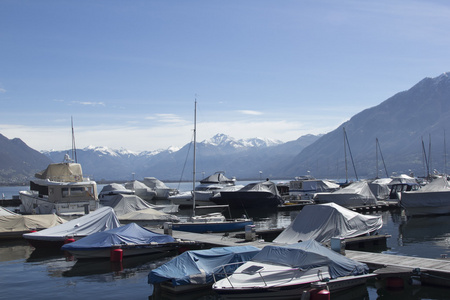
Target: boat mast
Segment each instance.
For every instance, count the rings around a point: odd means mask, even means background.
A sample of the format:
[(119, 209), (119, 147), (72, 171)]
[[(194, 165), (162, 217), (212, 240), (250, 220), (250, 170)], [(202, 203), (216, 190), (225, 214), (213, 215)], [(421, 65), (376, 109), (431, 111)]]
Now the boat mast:
[(194, 133), (193, 147), (194, 145), (193, 152), (193, 176), (192, 185), (193, 183), (192, 190), (193, 208), (193, 212), (192, 214), (194, 218), (195, 214), (195, 191), (196, 171), (196, 110), (197, 102), (195, 98), (194, 115)]
[(75, 139), (73, 123), (73, 118), (71, 115), (71, 120), (72, 136), (72, 157), (74, 160), (76, 164), (77, 162), (76, 147), (75, 143)]
[(348, 183), (348, 175), (347, 158), (346, 141), (346, 134), (345, 127), (343, 127), (344, 137), (344, 148), (345, 164), (345, 172), (346, 182), (344, 183)]

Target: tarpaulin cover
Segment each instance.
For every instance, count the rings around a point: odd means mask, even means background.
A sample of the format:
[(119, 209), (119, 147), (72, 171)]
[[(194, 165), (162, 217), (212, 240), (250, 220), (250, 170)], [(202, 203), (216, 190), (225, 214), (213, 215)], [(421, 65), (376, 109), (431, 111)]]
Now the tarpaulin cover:
[(330, 275), (332, 279), (339, 277), (351, 275), (358, 275), (368, 273), (369, 269), (367, 265), (350, 259), (330, 249), (325, 247), (313, 240), (303, 242), (289, 245), (279, 246), (272, 245), (266, 246), (257, 254), (252, 259), (253, 262), (268, 263), (296, 268), (307, 269), (324, 266), (328, 266)]
[(151, 231), (141, 227), (135, 223), (131, 223), (124, 226), (101, 232), (98, 232), (85, 237), (72, 243), (66, 244), (60, 248), (65, 251), (99, 248), (109, 248), (116, 245), (145, 245), (153, 243), (170, 243), (175, 241), (174, 238), (168, 235), (160, 234)]
[(258, 191), (264, 191), (272, 193), (274, 195), (279, 195), (279, 193), (277, 189), (276, 184), (270, 181), (265, 181), (261, 182), (251, 183), (245, 186), (241, 189), (239, 191), (253, 192), (253, 191), (257, 192)]
[[(223, 272), (222, 265), (230, 264), (238, 262), (243, 262), (251, 260), (260, 249), (253, 246), (236, 246), (230, 247), (215, 248), (204, 250), (187, 251), (161, 266), (151, 271), (148, 276), (148, 283), (153, 284), (165, 281), (170, 280), (174, 286), (192, 284), (205, 284), (214, 282), (213, 274), (216, 273), (216, 280), (225, 277), (218, 274)], [(241, 264), (234, 264), (224, 268), (229, 275)]]
[(359, 181), (352, 183), (346, 187), (336, 191), (329, 193), (317, 193), (313, 199), (320, 203), (329, 202), (333, 202), (345, 207), (357, 207), (364, 206), (377, 205), (377, 198), (372, 192), (367, 181)]
[(149, 221), (172, 222), (179, 222), (180, 218), (175, 215), (168, 214), (154, 209), (152, 208), (142, 209), (144, 210), (133, 211), (123, 215), (119, 216), (119, 220), (124, 222), (129, 221)]
[(66, 221), (60, 217), (54, 214), (32, 215), (24, 215), (14, 214), (10, 215), (0, 216), (0, 234), (6, 232), (19, 232), (44, 229), (56, 226), (65, 223)]
[(138, 211), (144, 209), (151, 208), (153, 207), (139, 197), (135, 195), (116, 194), (118, 195), (111, 196), (108, 200), (105, 200), (101, 203), (105, 206), (108, 206), (113, 208), (117, 216), (121, 216), (133, 212)]
[(305, 206), (287, 228), (274, 239), (275, 243), (293, 244), (302, 241), (311, 240), (315, 240), (322, 243), (327, 242), (333, 237), (350, 238), (366, 234), (381, 228), (383, 224), (381, 216), (363, 215), (340, 206), (334, 203), (325, 203), (327, 204), (309, 205)]
[(19, 215), (7, 209), (0, 206), (0, 216), (6, 216), (15, 215)]
[(64, 240), (66, 237), (85, 236), (92, 234), (96, 232), (103, 231), (119, 227), (121, 225), (115, 214), (113, 209), (110, 207), (102, 207), (89, 214), (60, 225), (37, 232), (24, 234), (23, 237), (27, 239), (50, 241), (57, 241)]
[(77, 163), (55, 163), (51, 164), (44, 170), (35, 174), (36, 178), (44, 179), (48, 179), (53, 181), (70, 182), (74, 182), (83, 181), (83, 177), (81, 165)]
[(223, 172), (216, 172), (216, 173), (205, 178), (201, 180), (200, 181), (201, 184), (234, 184), (235, 182), (235, 180), (230, 179), (225, 176)]

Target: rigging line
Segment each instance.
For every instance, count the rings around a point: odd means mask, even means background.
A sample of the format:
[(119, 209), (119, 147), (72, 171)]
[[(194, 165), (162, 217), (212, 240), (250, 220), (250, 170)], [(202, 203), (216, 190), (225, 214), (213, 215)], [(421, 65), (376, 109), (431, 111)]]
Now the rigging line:
[(426, 177), (429, 177), (429, 168), (427, 156), (424, 144), (423, 137), (422, 138), (422, 146), (423, 158), (426, 169), (427, 175), (426, 173)]
[(352, 162), (353, 167), (355, 174), (356, 180), (359, 181), (354, 162), (353, 157), (350, 146), (347, 134), (346, 133), (345, 129), (344, 127), (345, 138), (347, 142), (347, 147), (348, 145), (349, 152)]
[(187, 152), (184, 164), (182, 170), (179, 182), (178, 183), (178, 188), (177, 188), (179, 191), (180, 186), (184, 173), (188, 158), (192, 144), (192, 138), (190, 144), (189, 142), (189, 147)]
[(378, 138), (376, 139), (380, 153), (383, 163), (386, 175), (386, 177), (390, 177), (388, 175), (388, 173), (385, 163), (384, 158), (382, 153), (380, 144)]

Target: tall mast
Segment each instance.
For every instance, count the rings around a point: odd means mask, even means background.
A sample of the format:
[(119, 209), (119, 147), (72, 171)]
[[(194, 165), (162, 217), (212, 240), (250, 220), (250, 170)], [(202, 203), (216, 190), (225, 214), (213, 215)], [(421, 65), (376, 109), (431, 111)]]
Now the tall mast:
[(193, 153), (193, 176), (192, 185), (193, 183), (192, 189), (193, 209), (193, 216), (195, 216), (195, 192), (196, 172), (196, 110), (197, 102), (195, 98), (194, 117), (194, 135), (193, 146), (194, 144)]
[(73, 117), (71, 117), (71, 121), (72, 135), (72, 157), (74, 160), (76, 164), (77, 162), (76, 147), (75, 143), (75, 139), (73, 123)]

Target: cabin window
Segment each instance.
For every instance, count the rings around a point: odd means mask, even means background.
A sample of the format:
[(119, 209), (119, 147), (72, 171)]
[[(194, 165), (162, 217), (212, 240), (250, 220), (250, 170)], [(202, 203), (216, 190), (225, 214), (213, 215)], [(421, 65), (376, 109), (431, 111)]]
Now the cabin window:
[(75, 187), (70, 189), (70, 194), (72, 197), (76, 197), (83, 196), (87, 193), (85, 193), (85, 188), (83, 187)]
[(62, 191), (62, 197), (67, 197), (71, 194), (69, 194), (69, 189), (67, 188), (62, 188), (61, 193)]

